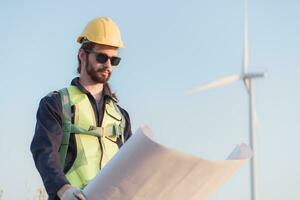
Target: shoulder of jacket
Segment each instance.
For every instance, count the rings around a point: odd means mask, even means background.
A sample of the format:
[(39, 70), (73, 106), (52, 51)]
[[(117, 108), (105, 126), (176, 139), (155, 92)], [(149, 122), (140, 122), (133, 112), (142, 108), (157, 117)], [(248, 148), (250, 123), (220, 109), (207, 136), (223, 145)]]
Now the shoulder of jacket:
[(60, 94), (59, 93), (58, 91), (51, 91), (53, 92), (49, 92), (46, 96), (47, 97), (54, 97)]
[(60, 95), (58, 91), (54, 91), (50, 92), (45, 96), (41, 99), (41, 102), (48, 104), (60, 104), (61, 100)]

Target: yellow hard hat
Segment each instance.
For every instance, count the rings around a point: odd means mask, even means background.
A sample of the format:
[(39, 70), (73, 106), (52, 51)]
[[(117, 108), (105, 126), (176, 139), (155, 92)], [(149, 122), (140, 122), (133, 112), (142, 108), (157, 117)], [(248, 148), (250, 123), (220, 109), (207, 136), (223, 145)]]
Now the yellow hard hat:
[(101, 44), (115, 47), (120, 48), (124, 47), (124, 45), (122, 41), (120, 32), (118, 27), (115, 22), (111, 19), (107, 17), (102, 17), (91, 20), (87, 25), (81, 34), (77, 39), (77, 42), (81, 44), (85, 41), (89, 41), (93, 42), (97, 44)]

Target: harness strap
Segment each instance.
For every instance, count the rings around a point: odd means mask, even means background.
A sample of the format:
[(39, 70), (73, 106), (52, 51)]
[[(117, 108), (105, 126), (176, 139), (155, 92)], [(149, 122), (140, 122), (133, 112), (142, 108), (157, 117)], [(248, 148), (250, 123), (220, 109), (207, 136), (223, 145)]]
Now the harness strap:
[(58, 91), (60, 93), (62, 106), (63, 120), (62, 119), (63, 132), (63, 136), (61, 145), (59, 150), (60, 158), (61, 169), (63, 170), (64, 169), (67, 152), (69, 144), (69, 141), (71, 130), (72, 125), (71, 120), (72, 113), (71, 112), (71, 104), (69, 94), (67, 88), (64, 88)]
[(80, 134), (90, 135), (98, 137), (106, 136), (109, 137), (118, 137), (123, 135), (123, 130), (118, 125), (114, 124), (109, 125), (105, 127), (100, 127), (90, 126), (89, 129), (86, 129), (81, 127), (77, 125), (71, 124), (71, 133)]

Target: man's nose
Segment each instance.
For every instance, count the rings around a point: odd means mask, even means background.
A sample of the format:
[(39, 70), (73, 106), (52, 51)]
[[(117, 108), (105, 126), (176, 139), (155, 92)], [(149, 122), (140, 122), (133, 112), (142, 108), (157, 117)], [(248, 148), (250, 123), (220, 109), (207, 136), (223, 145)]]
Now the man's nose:
[(103, 65), (104, 67), (110, 69), (108, 70), (112, 70), (112, 67), (110, 59), (108, 59)]

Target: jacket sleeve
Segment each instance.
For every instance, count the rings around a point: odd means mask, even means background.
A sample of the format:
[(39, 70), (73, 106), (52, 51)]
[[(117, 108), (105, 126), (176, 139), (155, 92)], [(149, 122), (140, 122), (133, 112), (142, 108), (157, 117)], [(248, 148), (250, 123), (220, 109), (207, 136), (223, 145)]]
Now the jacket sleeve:
[(30, 147), (36, 167), (40, 174), (50, 199), (57, 199), (56, 193), (63, 185), (69, 183), (66, 178), (60, 166), (60, 162), (59, 149), (62, 139), (63, 134), (62, 127), (62, 111), (59, 93), (57, 92), (53, 92), (41, 99), (37, 113), (37, 120), (36, 124), (35, 133)]

